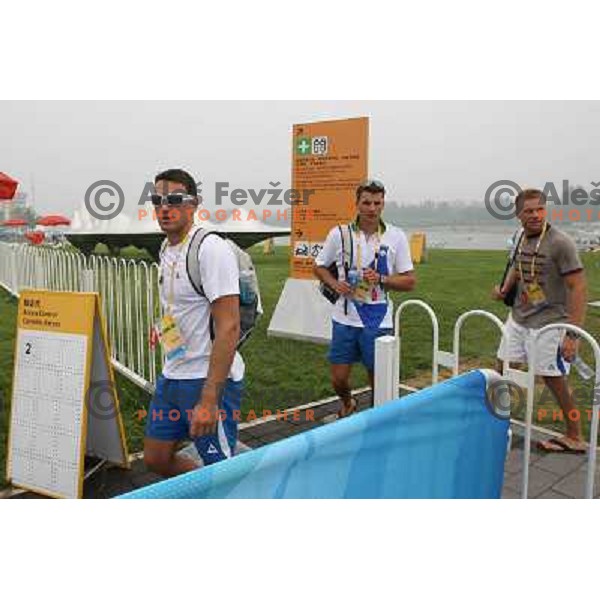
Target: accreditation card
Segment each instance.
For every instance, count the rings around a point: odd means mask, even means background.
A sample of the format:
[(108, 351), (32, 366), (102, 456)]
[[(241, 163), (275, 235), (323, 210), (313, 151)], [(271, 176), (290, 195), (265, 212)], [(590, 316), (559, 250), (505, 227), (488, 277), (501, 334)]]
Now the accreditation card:
[(164, 351), (165, 357), (169, 360), (181, 360), (185, 357), (186, 351), (186, 346), (178, 326), (173, 316), (169, 314), (165, 314), (161, 319), (157, 327), (159, 334), (159, 339)]

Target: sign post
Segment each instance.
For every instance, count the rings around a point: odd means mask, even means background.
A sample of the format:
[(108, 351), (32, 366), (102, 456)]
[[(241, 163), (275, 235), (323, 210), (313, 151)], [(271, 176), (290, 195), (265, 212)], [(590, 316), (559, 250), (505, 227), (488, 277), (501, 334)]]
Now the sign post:
[(328, 232), (339, 223), (349, 223), (355, 214), (355, 191), (357, 186), (366, 179), (368, 171), (368, 140), (369, 122), (367, 117), (293, 125), (292, 189), (296, 191), (296, 198), (292, 208), (291, 258), (290, 273), (269, 325), (268, 335), (324, 343), (330, 340), (331, 330), (331, 304), (319, 293), (318, 284), (312, 273), (315, 259), (322, 247)]

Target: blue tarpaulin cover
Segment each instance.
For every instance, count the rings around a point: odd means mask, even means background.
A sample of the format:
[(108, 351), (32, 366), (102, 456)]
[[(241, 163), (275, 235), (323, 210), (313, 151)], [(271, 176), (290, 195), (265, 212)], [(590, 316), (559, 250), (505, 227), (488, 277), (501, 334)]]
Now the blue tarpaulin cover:
[(473, 371), (384, 405), (245, 453), (228, 460), (119, 496), (132, 499), (191, 498), (499, 498), (501, 494), (509, 422), (498, 418), (488, 409), (486, 401), (486, 376), (480, 371)]

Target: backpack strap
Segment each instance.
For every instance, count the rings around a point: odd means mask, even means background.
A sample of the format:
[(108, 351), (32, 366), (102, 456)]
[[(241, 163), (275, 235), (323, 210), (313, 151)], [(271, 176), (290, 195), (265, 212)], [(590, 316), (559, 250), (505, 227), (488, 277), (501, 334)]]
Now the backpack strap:
[[(346, 245), (345, 241), (344, 230), (342, 226), (338, 226), (340, 230), (340, 233), (342, 241), (342, 246), (343, 266), (345, 278), (347, 279), (349, 269), (351, 268), (354, 260), (353, 241), (352, 231), (351, 230), (350, 225), (346, 225), (345, 229), (348, 235), (348, 240), (349, 252), (346, 252)], [(348, 299), (344, 297), (344, 314), (347, 315), (348, 313)], [(349, 256), (349, 260), (347, 260), (348, 254)]]
[(199, 252), (202, 242), (210, 235), (216, 235), (221, 237), (217, 232), (199, 228), (193, 235), (188, 247), (186, 259), (186, 268), (188, 277), (193, 288), (201, 296), (205, 296), (202, 285), (199, 261)]
[(162, 242), (159, 251), (159, 261), (162, 260), (162, 259), (168, 243), (168, 239), (165, 235), (165, 237)]
[(340, 236), (341, 241), (342, 261), (342, 269), (346, 268), (345, 267), (345, 242), (343, 233), (341, 225), (338, 225), (338, 229)]
[(510, 264), (512, 267), (516, 261), (517, 256), (519, 247), (525, 234), (525, 230), (523, 229), (518, 236), (516, 234), (514, 239), (516, 240), (509, 259)]
[[(199, 259), (199, 253), (202, 242), (210, 235), (215, 235), (221, 237), (218, 232), (208, 230), (200, 228), (193, 235), (187, 250), (186, 263), (186, 269), (189, 280), (195, 291), (201, 296), (206, 297), (202, 286)], [(214, 341), (215, 337), (214, 321), (211, 313), (209, 319), (209, 333), (211, 341)]]
[(353, 264), (354, 260), (354, 236), (352, 235), (352, 231), (351, 226), (349, 223), (346, 227), (348, 233), (350, 250), (349, 255), (350, 253), (349, 267), (347, 268), (351, 268)]

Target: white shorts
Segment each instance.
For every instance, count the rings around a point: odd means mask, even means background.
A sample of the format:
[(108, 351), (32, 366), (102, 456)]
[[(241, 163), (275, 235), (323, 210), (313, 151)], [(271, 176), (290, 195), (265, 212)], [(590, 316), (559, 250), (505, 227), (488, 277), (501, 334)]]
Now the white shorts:
[[(536, 375), (545, 376), (559, 376), (568, 375), (571, 365), (563, 359), (560, 349), (565, 330), (555, 329), (542, 334), (537, 340), (537, 355), (535, 371)], [(505, 324), (505, 334), (499, 346), (497, 357), (501, 360), (523, 363), (529, 365), (529, 359), (532, 335), (538, 330), (525, 327), (517, 323), (509, 316)]]

